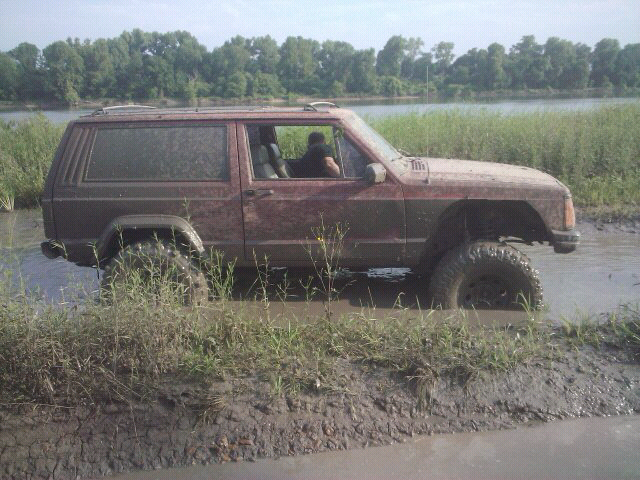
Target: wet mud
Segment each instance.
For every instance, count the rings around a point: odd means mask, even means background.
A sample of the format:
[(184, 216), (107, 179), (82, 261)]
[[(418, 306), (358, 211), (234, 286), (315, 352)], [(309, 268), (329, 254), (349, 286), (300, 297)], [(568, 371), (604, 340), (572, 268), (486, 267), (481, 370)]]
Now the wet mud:
[(383, 369), (342, 361), (337, 367), (344, 386), (341, 390), (328, 393), (270, 394), (271, 386), (257, 378), (238, 378), (206, 385), (190, 385), (167, 377), (166, 384), (153, 401), (142, 403), (98, 405), (68, 409), (32, 405), (0, 409), (0, 478), (61, 479), (95, 478), (120, 472), (199, 464), (251, 461), (258, 459), (376, 446), (405, 442), (416, 435), (508, 429), (524, 423), (547, 422), (567, 418), (640, 413), (640, 359), (625, 350), (605, 348), (597, 350), (588, 347), (573, 349), (566, 347), (555, 360), (522, 365), (511, 371), (464, 379), (451, 376), (424, 383), (398, 378)]

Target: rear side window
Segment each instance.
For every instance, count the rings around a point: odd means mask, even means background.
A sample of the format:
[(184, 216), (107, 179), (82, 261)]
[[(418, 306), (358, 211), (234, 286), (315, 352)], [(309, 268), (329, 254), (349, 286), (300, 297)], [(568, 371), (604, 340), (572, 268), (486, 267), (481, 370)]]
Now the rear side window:
[(165, 126), (114, 128), (98, 128), (87, 167), (86, 180), (92, 181), (105, 180), (113, 181), (122, 180), (150, 181), (213, 180), (227, 180), (229, 176), (227, 145), (227, 128), (223, 125), (207, 126)]

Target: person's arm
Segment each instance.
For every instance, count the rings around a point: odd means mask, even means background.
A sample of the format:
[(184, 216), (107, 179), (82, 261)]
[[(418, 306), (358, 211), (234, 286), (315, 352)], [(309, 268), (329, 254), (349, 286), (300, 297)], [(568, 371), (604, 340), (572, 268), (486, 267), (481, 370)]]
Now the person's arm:
[(340, 169), (338, 165), (335, 161), (331, 156), (326, 156), (322, 159), (324, 171), (330, 176), (336, 178), (340, 178)]

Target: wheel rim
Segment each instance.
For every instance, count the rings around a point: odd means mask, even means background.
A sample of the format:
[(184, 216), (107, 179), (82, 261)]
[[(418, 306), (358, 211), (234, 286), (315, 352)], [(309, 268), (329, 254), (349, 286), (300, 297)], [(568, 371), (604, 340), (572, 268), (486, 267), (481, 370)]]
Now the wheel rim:
[(505, 279), (499, 276), (490, 274), (486, 274), (473, 278), (461, 285), (459, 293), (459, 304), (464, 308), (487, 309), (491, 309), (499, 307), (507, 307), (512, 306), (515, 300), (515, 296), (511, 287)]

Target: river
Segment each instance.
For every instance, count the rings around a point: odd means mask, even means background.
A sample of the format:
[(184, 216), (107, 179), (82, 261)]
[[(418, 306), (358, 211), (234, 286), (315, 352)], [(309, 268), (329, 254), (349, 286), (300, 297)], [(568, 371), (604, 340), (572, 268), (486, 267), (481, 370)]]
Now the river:
[[(368, 118), (372, 118), (410, 113), (420, 114), (445, 110), (474, 111), (488, 111), (507, 115), (511, 114), (553, 111), (584, 111), (607, 106), (631, 104), (640, 104), (640, 98), (583, 98), (581, 99), (548, 99), (526, 100), (504, 100), (489, 102), (462, 103), (458, 102), (442, 103), (427, 103), (423, 100), (391, 100), (384, 102), (369, 102), (365, 101), (340, 103), (340, 105), (355, 111), (358, 115)], [(41, 112), (54, 123), (65, 123), (81, 116), (90, 114), (96, 109), (75, 108), (62, 110), (46, 110)], [(22, 121), (36, 114), (35, 110), (7, 110), (0, 112), (0, 119), (6, 121)]]

